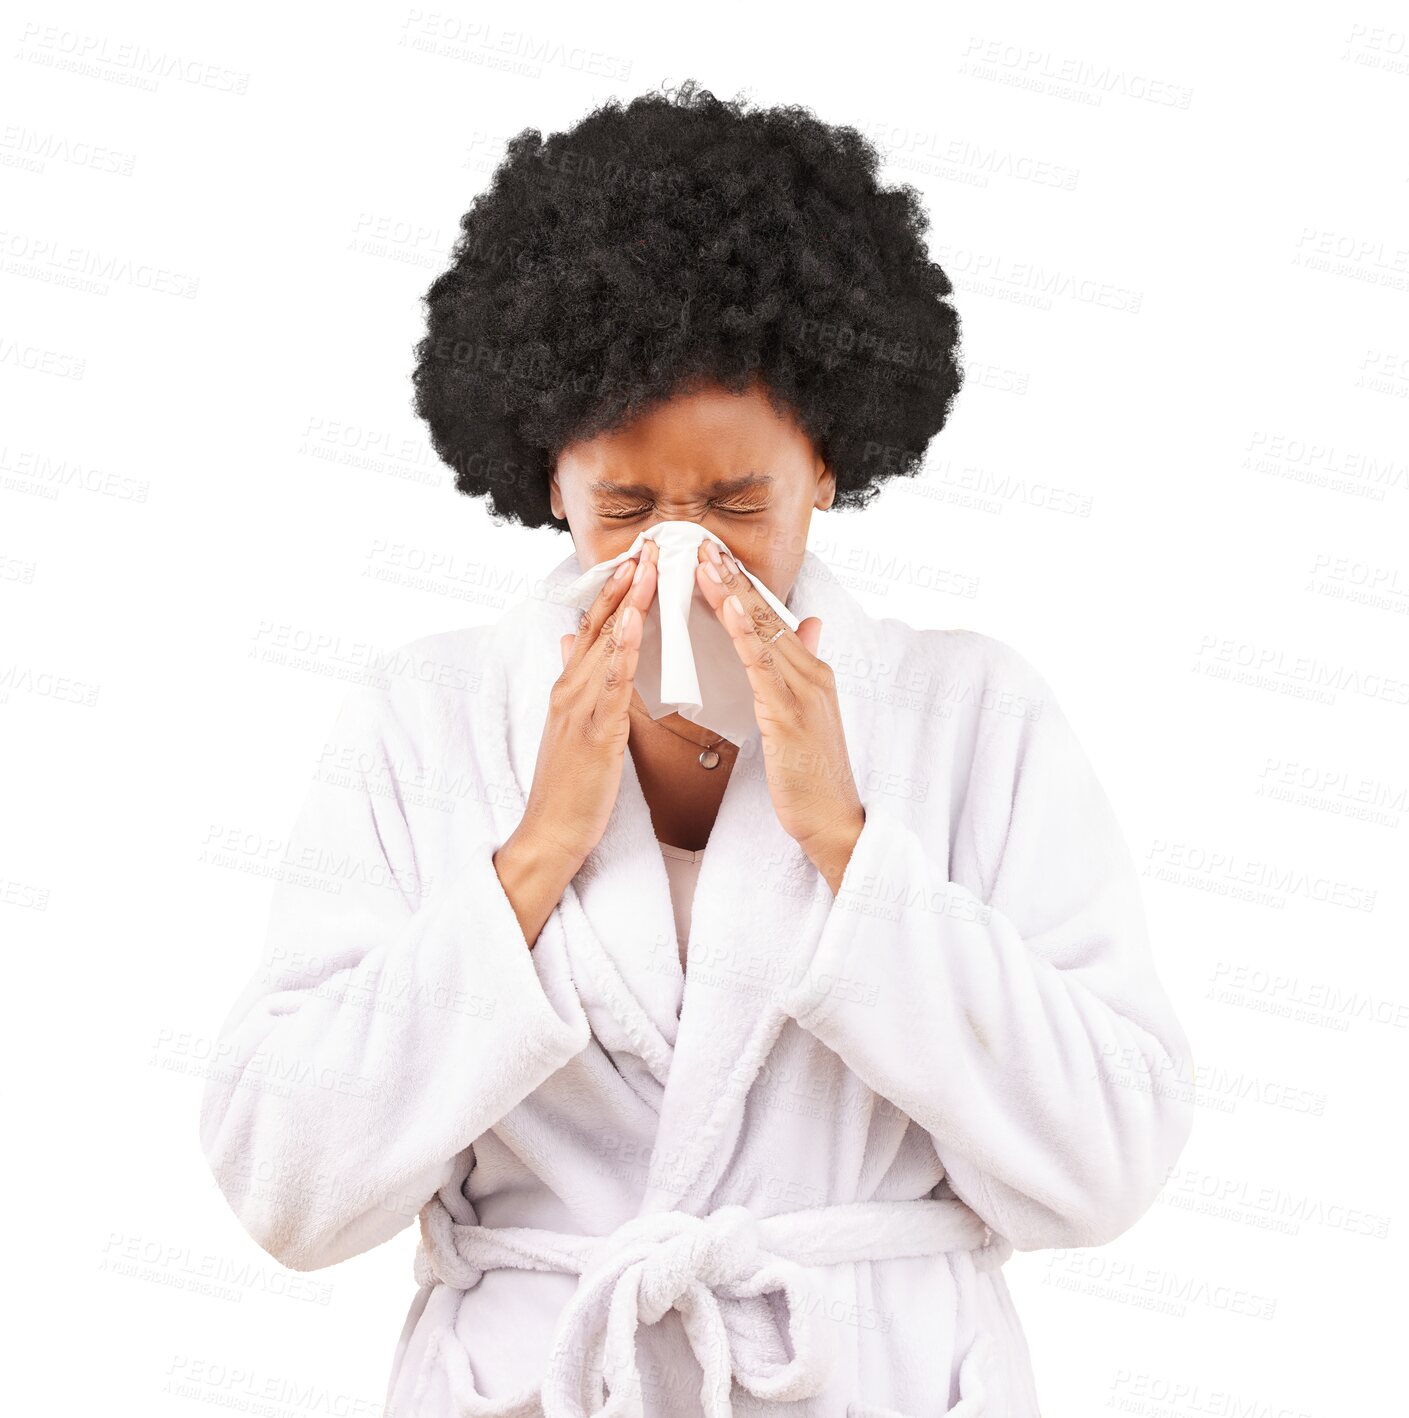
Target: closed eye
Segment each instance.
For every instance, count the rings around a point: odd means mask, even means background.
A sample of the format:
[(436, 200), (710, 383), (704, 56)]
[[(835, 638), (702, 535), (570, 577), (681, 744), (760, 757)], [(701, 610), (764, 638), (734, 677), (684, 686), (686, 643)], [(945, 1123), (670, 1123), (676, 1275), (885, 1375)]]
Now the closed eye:
[[(767, 511), (767, 507), (751, 507), (747, 508), (717, 508), (713, 510), (732, 516), (748, 516), (757, 515)], [(633, 511), (616, 513), (606, 512), (598, 514), (605, 520), (631, 520), (645, 515), (648, 509), (640, 509)]]

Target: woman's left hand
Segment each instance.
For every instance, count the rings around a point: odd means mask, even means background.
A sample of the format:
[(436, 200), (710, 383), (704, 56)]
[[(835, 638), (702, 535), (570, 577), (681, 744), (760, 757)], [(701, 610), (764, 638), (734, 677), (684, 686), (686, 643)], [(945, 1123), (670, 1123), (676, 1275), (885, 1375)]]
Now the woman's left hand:
[(780, 618), (736, 564), (709, 538), (701, 539), (696, 583), (729, 634), (751, 683), (770, 793), (779, 820), (836, 892), (865, 818), (851, 769), (832, 667), (815, 656), (823, 622), (814, 616), (800, 622), (795, 632)]

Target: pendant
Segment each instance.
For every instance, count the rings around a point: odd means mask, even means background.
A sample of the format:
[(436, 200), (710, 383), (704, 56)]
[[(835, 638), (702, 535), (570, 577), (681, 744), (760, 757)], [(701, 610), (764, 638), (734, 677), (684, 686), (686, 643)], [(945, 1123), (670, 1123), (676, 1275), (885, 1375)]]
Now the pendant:
[(713, 770), (720, 763), (720, 755), (714, 749), (710, 748), (705, 750), (699, 754), (698, 760), (702, 767)]

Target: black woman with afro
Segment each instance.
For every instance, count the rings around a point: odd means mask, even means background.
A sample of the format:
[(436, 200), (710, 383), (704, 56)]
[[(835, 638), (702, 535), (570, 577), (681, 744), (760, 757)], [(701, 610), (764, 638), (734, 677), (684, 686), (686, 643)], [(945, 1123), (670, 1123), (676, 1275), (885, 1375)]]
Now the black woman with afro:
[[(430, 285), (413, 375), (415, 407), (461, 493), (487, 502), (491, 524), (567, 531), (573, 551), (497, 620), (412, 641), (385, 683), (350, 692), (315, 780), (289, 846), (297, 860), (355, 862), (331, 893), (279, 882), (263, 969), (229, 1016), (202, 1113), (203, 1144), (225, 1196), (261, 1246), (297, 1270), (335, 1265), (419, 1223), (415, 1296), (395, 1352), (385, 1411), (407, 1418), (1039, 1418), (1034, 1372), (1002, 1268), (1014, 1251), (1104, 1245), (1147, 1212), (1191, 1130), (1187, 1041), (1154, 967), (1133, 862), (1103, 789), (1043, 676), (1012, 646), (975, 630), (925, 629), (869, 614), (807, 543), (813, 511), (866, 508), (889, 478), (916, 476), (963, 383), (952, 284), (926, 252), (927, 221), (914, 188), (883, 186), (871, 143), (799, 106), (757, 108), (687, 83), (595, 109), (565, 133), (520, 132), (465, 217), (447, 267)], [(346, 1087), (241, 1088), (266, 1056), (302, 1061)]]

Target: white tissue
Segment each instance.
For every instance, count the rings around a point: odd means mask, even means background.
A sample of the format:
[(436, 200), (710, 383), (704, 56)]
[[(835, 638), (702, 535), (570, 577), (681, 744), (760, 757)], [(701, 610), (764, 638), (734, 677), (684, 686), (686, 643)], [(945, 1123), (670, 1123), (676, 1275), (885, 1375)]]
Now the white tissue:
[[(634, 685), (653, 720), (673, 712), (738, 745), (757, 728), (751, 683), (730, 637), (695, 582), (699, 542), (707, 536), (727, 552), (727, 544), (698, 523), (672, 520), (658, 522), (640, 532), (625, 551), (590, 568), (565, 588), (563, 598), (576, 609), (588, 606), (618, 564), (637, 553), (648, 536), (659, 545), (658, 587), (645, 618)], [(748, 579), (790, 629), (796, 630), (800, 620), (735, 556)]]

